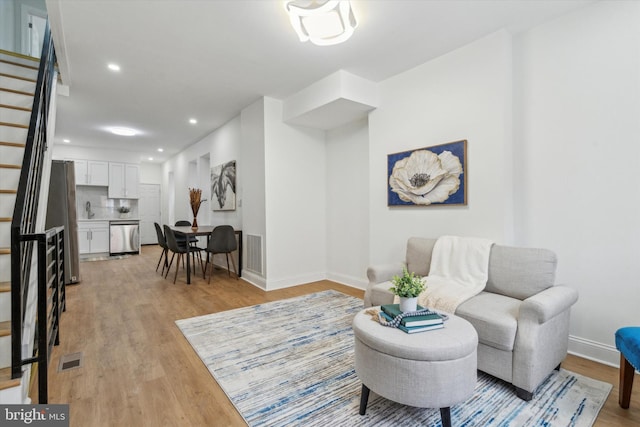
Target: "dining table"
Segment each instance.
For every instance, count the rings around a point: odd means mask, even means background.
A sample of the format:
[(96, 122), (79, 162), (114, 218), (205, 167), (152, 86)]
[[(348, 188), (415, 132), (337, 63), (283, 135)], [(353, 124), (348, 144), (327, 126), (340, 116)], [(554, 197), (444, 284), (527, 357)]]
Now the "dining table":
[[(199, 225), (198, 227), (184, 226), (171, 226), (170, 228), (178, 235), (184, 236), (187, 242), (191, 241), (192, 237), (207, 236), (207, 246), (210, 238), (211, 233), (216, 226), (210, 225)], [(242, 256), (242, 230), (235, 230), (235, 234), (239, 236), (238, 249), (238, 276), (241, 276)], [(190, 244), (187, 244), (186, 249), (186, 260), (187, 280), (187, 284), (191, 284), (191, 279)], [(209, 259), (209, 255), (207, 252), (207, 260)], [(211, 262), (213, 262), (212, 258)]]

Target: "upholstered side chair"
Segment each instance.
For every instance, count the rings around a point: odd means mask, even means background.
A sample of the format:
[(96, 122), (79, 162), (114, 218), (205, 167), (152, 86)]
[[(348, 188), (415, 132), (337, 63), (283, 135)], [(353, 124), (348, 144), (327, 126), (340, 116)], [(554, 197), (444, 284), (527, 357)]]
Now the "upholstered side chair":
[(640, 327), (624, 327), (617, 330), (615, 334), (615, 338), (616, 348), (621, 352), (620, 361), (619, 392), (619, 405), (625, 409), (629, 408), (634, 377), (636, 370), (640, 370)]

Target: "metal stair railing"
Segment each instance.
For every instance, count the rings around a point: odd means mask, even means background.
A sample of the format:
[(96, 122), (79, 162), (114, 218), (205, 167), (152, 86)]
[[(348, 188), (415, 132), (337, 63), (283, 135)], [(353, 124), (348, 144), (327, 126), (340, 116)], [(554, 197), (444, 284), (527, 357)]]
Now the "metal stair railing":
[[(47, 23), (28, 133), (11, 226), (11, 330), (12, 364), (11, 369), (12, 379), (21, 377), (24, 364), (38, 363), (39, 395), (39, 403), (48, 402), (47, 383), (47, 375), (51, 346), (59, 343), (59, 317), (65, 306), (64, 269), (64, 227), (57, 227), (40, 233), (36, 232), (38, 205), (42, 183), (42, 176), (47, 145), (47, 122), (52, 91), (55, 62), (55, 52), (48, 23)], [(36, 325), (34, 348), (32, 357), (23, 357), (23, 348), (31, 338), (24, 336), (27, 307), (32, 279), (32, 263), (34, 253), (36, 257), (37, 285)]]

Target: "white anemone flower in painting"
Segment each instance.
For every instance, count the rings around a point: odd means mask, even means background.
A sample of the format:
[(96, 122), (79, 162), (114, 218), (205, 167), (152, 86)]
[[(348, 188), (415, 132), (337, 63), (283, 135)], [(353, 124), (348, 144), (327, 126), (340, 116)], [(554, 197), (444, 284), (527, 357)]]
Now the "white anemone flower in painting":
[(409, 156), (397, 161), (394, 165), (389, 181), (391, 191), (396, 192), (401, 200), (419, 205), (427, 205), (444, 202), (460, 188), (459, 176), (463, 171), (460, 159), (449, 151), (444, 151), (438, 155), (428, 150), (416, 150)]

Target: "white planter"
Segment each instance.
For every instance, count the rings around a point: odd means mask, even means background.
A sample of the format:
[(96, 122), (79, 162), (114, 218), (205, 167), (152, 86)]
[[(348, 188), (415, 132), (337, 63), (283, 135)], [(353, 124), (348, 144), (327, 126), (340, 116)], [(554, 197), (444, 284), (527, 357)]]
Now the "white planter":
[(409, 312), (416, 311), (417, 309), (417, 297), (410, 298), (406, 297), (402, 297), (398, 298), (400, 299), (399, 307), (402, 312)]

